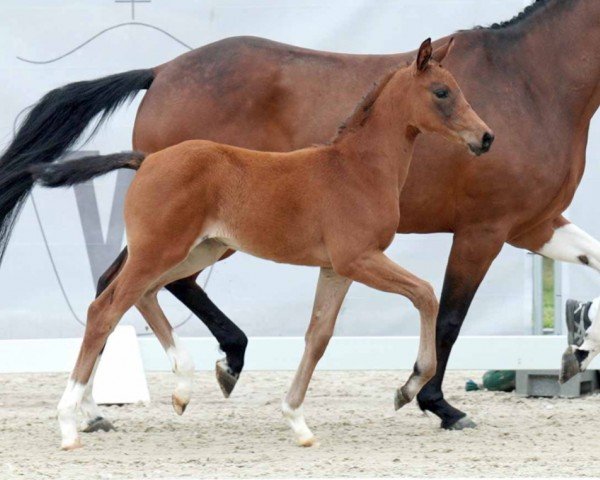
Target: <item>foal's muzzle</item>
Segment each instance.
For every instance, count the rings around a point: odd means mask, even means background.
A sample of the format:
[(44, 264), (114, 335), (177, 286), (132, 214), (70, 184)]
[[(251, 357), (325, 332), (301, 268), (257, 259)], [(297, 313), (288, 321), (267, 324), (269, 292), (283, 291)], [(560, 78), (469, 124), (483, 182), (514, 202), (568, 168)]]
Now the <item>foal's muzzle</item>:
[(485, 132), (479, 144), (469, 143), (469, 148), (474, 154), (478, 156), (489, 151), (493, 142), (495, 137), (494, 137), (493, 133), (489, 132)]

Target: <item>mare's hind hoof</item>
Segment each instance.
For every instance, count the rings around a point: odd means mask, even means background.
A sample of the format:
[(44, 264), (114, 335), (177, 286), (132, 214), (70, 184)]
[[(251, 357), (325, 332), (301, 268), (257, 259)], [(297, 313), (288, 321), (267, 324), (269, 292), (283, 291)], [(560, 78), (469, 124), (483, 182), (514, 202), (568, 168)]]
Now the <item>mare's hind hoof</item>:
[(239, 378), (239, 374), (234, 373), (229, 367), (225, 358), (216, 362), (215, 371), (217, 380), (223, 394), (225, 398), (229, 398), (229, 397), (235, 386)]
[(396, 412), (398, 410), (411, 401), (404, 393), (400, 387), (396, 392), (394, 404), (395, 404), (395, 408)]
[(97, 417), (88, 422), (86, 426), (82, 430), (82, 432), (89, 433), (95, 432), (101, 430), (105, 432), (108, 432), (112, 430), (116, 431), (116, 429), (108, 419), (101, 417)]
[(456, 431), (460, 430), (476, 428), (477, 424), (473, 421), (467, 416), (464, 416), (452, 424), (447, 426), (442, 425), (442, 428), (449, 430), (456, 430)]
[(570, 345), (563, 354), (562, 359), (561, 371), (559, 379), (559, 383), (565, 383), (576, 375), (581, 372), (579, 360), (576, 357), (574, 348)]

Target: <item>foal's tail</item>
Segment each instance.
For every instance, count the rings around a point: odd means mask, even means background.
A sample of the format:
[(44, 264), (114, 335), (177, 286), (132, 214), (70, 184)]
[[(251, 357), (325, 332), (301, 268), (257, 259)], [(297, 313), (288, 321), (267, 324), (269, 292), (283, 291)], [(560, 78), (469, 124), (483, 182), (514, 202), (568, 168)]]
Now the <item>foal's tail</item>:
[(132, 98), (139, 90), (148, 89), (154, 80), (154, 73), (151, 69), (130, 71), (93, 80), (72, 83), (51, 91), (44, 96), (29, 112), (19, 128), (12, 142), (0, 158), (0, 263), (4, 254), (15, 221), (34, 183), (30, 168), (35, 165), (50, 164), (62, 155), (76, 143), (90, 123), (98, 116), (98, 121), (92, 130), (90, 136), (96, 132), (104, 120), (128, 99)]
[(47, 187), (66, 187), (84, 182), (114, 170), (123, 168), (137, 170), (140, 166), (146, 156), (143, 152), (133, 152), (125, 152), (107, 155), (88, 156), (64, 162), (60, 162), (49, 164), (34, 165), (29, 168), (29, 173), (32, 181)]

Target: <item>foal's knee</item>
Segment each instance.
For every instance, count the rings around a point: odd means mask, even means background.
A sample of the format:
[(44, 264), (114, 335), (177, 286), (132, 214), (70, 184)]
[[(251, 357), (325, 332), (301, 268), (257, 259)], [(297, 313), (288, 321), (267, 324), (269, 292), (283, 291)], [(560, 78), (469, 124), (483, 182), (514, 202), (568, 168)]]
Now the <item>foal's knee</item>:
[(431, 284), (423, 280), (416, 288), (413, 294), (413, 298), (412, 300), (415, 307), (425, 316), (429, 318), (437, 316), (439, 305), (435, 292)]

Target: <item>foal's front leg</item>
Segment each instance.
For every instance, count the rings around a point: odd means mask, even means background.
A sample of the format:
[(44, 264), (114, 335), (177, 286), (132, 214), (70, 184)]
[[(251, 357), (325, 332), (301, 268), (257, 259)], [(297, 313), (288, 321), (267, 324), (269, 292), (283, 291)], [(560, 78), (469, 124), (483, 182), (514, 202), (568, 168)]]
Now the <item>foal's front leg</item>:
[(306, 344), (303, 356), (290, 389), (282, 405), (283, 415), (294, 432), (297, 442), (302, 446), (310, 446), (314, 444), (316, 438), (306, 424), (302, 410), (302, 406), (310, 380), (317, 364), (324, 352), (333, 333), (337, 315), (350, 285), (352, 281), (340, 276), (330, 269), (321, 268), (311, 319), (305, 338)]
[(436, 319), (438, 311), (438, 301), (430, 284), (422, 280), (393, 262), (381, 251), (371, 251), (358, 256), (350, 261), (334, 263), (334, 268), (339, 274), (379, 290), (400, 294), (408, 298), (419, 311), (421, 320), (420, 341), (417, 360), (408, 381), (396, 391), (395, 408), (398, 409), (412, 400), (426, 383), (434, 376), (436, 369), (436, 348), (435, 344), (436, 326)]

